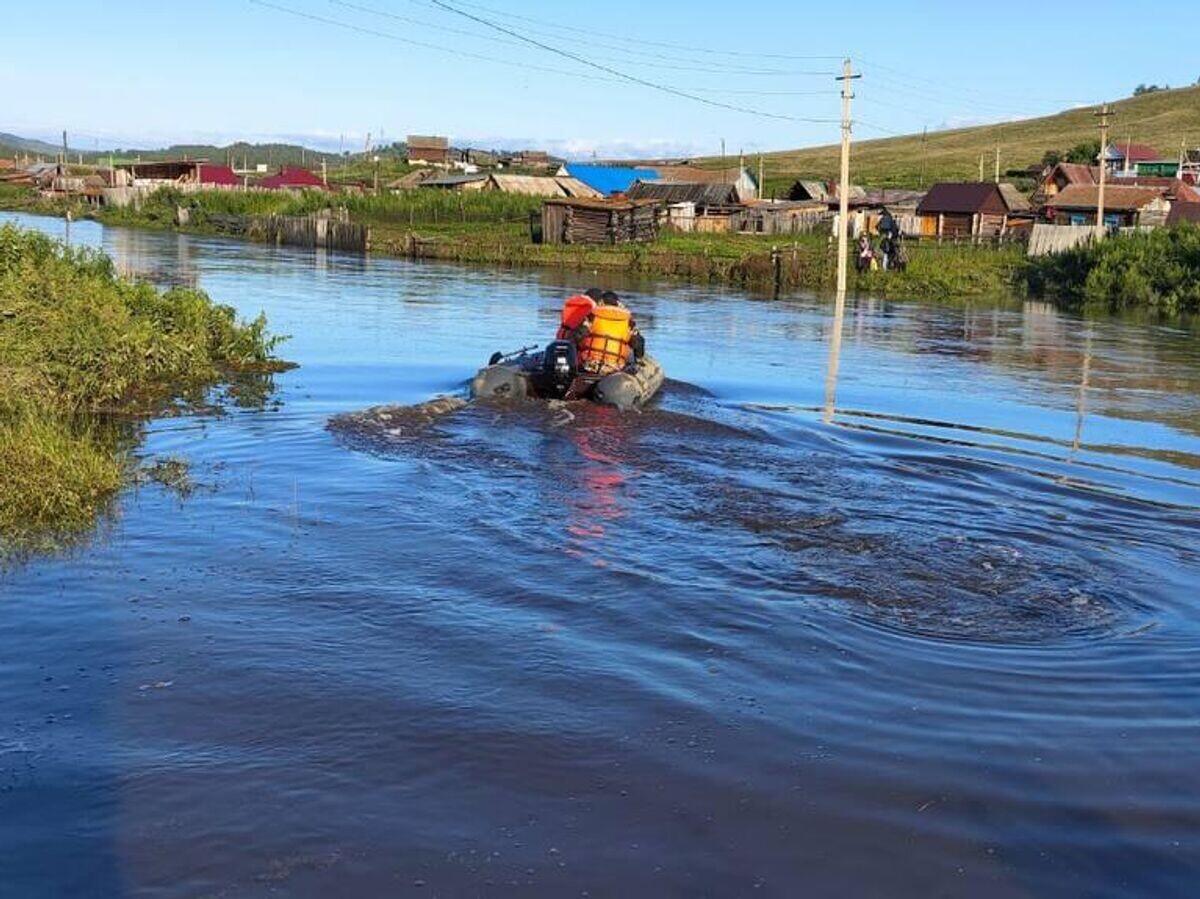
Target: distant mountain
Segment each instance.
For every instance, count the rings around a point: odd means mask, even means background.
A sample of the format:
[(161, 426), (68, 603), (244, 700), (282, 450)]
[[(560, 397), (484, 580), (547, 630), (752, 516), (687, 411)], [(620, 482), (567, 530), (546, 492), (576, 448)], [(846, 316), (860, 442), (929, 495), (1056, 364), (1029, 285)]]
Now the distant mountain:
[[(253, 166), (264, 164), (274, 168), (284, 165), (316, 167), (323, 161), (330, 163), (343, 158), (336, 153), (314, 150), (297, 144), (279, 143), (251, 144), (244, 141), (225, 146), (180, 144), (162, 148), (106, 148), (101, 150), (70, 147), (70, 154), (73, 160), (79, 153), (87, 163), (105, 163), (111, 158), (120, 161), (138, 160), (153, 161), (168, 159), (202, 159), (221, 164), (231, 162)], [(62, 147), (43, 140), (27, 138), (15, 134), (0, 132), (0, 156), (11, 157), (18, 154), (31, 154), (55, 159)], [(393, 156), (397, 148), (389, 147), (373, 151), (381, 155)]]
[(0, 155), (11, 155), (15, 152), (43, 155), (54, 155), (61, 152), (61, 146), (57, 146), (41, 140), (25, 138), (10, 133), (0, 132)]

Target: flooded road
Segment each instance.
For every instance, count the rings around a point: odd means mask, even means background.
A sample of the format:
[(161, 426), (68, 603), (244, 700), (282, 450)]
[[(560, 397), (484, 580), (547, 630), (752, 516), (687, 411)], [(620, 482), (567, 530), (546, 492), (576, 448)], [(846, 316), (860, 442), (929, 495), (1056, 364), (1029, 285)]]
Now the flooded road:
[[(585, 406), (467, 407), (437, 415), (387, 418), (361, 410), (456, 393), (486, 356), (550, 335), (561, 298), (586, 275), (518, 273), (327, 255), (74, 223), (71, 241), (105, 247), (130, 274), (196, 284), (250, 316), (264, 309), (299, 369), (279, 377), (279, 406), (153, 423), (140, 453), (188, 458), (198, 489), (185, 499), (151, 484), (124, 494), (114, 519), (81, 551), (0, 574), (0, 896), (305, 897), (332, 896), (1193, 896), (1200, 881), (1200, 337), (1192, 323), (1077, 318), (1038, 304), (937, 305), (851, 300), (835, 382), (827, 388), (830, 304), (808, 297), (769, 301), (713, 287), (619, 283), (671, 380), (655, 407), (638, 416)], [(62, 221), (0, 216), (61, 234)]]

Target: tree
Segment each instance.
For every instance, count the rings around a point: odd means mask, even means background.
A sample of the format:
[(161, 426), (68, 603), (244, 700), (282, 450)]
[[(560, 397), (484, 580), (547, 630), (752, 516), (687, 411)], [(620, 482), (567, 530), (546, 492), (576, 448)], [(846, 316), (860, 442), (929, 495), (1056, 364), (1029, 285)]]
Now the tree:
[(1092, 140), (1079, 143), (1066, 152), (1064, 159), (1069, 163), (1088, 164), (1092, 164), (1096, 162), (1100, 152), (1100, 145), (1098, 140)]
[(1139, 84), (1135, 89), (1133, 95), (1138, 96), (1160, 91), (1166, 89), (1166, 87), (1153, 84)]
[(1047, 150), (1042, 157), (1042, 163), (1043, 167), (1049, 168), (1053, 167), (1063, 160), (1063, 155), (1060, 151), (1054, 150)]

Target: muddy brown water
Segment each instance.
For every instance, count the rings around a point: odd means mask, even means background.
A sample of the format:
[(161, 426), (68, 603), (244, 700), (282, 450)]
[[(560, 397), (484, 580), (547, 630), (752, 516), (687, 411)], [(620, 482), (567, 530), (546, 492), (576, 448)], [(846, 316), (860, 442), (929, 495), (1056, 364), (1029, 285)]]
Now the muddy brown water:
[[(0, 896), (303, 897), (332, 896), (1193, 896), (1200, 876), (1200, 339), (1190, 321), (1070, 316), (1038, 303), (922, 304), (852, 300), (831, 405), (825, 404), (830, 305), (804, 295), (776, 301), (706, 287), (620, 282), (671, 379), (654, 408), (633, 416), (581, 404), (402, 408), (458, 393), (482, 359), (549, 334), (562, 293), (582, 277), (340, 257), (74, 223), (71, 241), (103, 246), (132, 274), (200, 286), (249, 315), (264, 309), (300, 368), (279, 377), (278, 405), (153, 423), (141, 453), (188, 458), (198, 489), (185, 499), (151, 483), (124, 494), (114, 520), (83, 550), (0, 573)], [(62, 222), (17, 217), (60, 235)]]

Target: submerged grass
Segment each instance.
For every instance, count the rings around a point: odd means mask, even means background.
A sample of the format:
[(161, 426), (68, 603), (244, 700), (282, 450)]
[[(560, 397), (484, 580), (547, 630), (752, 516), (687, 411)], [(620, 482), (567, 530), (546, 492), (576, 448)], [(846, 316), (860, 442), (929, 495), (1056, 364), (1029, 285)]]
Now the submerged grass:
[(120, 428), (102, 426), (116, 415), (151, 413), (182, 394), (199, 392), (239, 372), (271, 373), (282, 366), (272, 355), (279, 339), (268, 336), (264, 318), (239, 323), (232, 307), (216, 304), (200, 291), (179, 288), (161, 292), (150, 285), (118, 277), (108, 256), (88, 249), (70, 249), (42, 234), (0, 225), (0, 484), (0, 558), (62, 542), (91, 528), (96, 515), (121, 486), (128, 469)]

